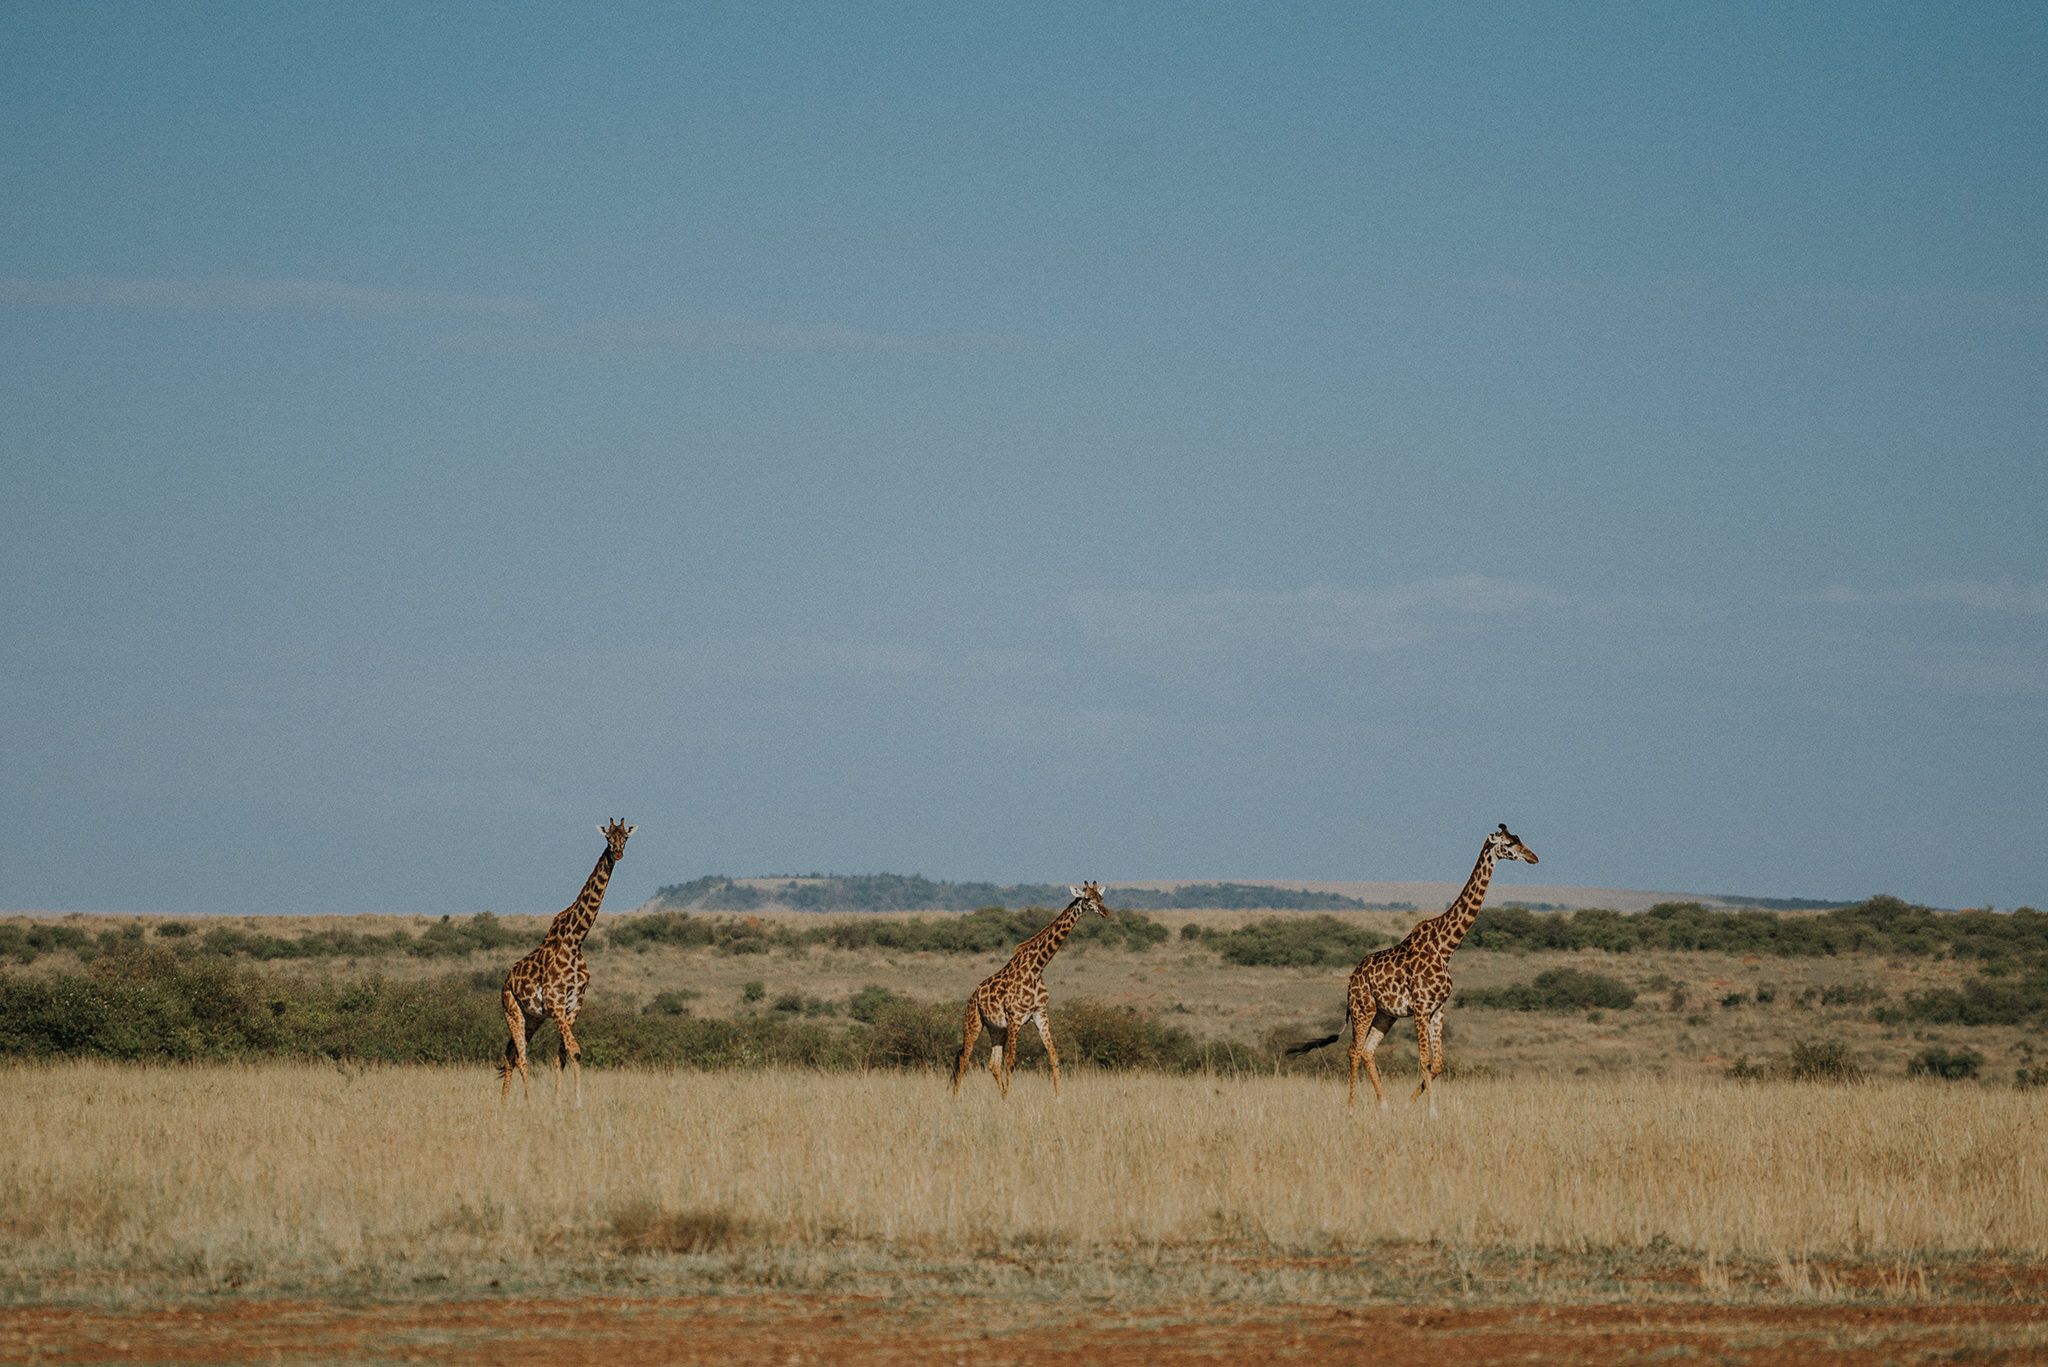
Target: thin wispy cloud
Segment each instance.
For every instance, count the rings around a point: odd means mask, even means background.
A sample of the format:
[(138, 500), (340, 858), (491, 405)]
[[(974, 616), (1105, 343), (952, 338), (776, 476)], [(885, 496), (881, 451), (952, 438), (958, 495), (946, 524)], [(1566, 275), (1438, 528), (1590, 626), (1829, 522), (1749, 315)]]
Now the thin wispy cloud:
[(489, 296), (437, 291), (383, 289), (327, 280), (297, 279), (123, 279), (95, 276), (73, 276), (56, 279), (0, 278), (0, 306), (27, 308), (202, 313), (318, 313), (369, 316), (418, 315), (464, 315), (505, 316), (531, 313), (536, 307), (534, 301), (520, 296)]
[(1083, 591), (1072, 595), (1069, 606), (1086, 631), (1098, 640), (1140, 649), (1179, 652), (1235, 651), (1264, 648), (1311, 648), (1372, 651), (1395, 649), (1430, 637), (1449, 620), (1563, 603), (1562, 596), (1541, 585), (1468, 573), (1384, 588), (1345, 588), (1323, 583), (1285, 591), (1221, 590), (1203, 593), (1165, 593), (1150, 591)]
[(2048, 613), (2048, 580), (2025, 586), (2008, 578), (1994, 582), (1960, 581), (1935, 581), (1900, 589), (1866, 593), (1844, 586), (1832, 586), (1809, 597), (1809, 601), (1830, 604), (1950, 604), (1990, 611), (2026, 613)]

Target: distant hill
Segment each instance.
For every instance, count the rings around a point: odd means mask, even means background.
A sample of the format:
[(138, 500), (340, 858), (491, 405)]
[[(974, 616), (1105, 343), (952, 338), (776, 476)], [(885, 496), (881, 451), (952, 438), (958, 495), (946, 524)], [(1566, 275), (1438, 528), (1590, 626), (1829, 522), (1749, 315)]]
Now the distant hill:
[(1827, 911), (1836, 910), (1858, 904), (1850, 902), (1817, 900), (1802, 898), (1767, 898), (1729, 894), (1718, 894), (1717, 899), (1722, 903), (1736, 907), (1780, 911)]
[[(659, 888), (647, 909), (737, 912), (770, 909), (834, 912), (970, 911), (983, 906), (1063, 906), (1072, 899), (1068, 885), (940, 881), (887, 873), (871, 875), (822, 875), (738, 879), (714, 875)], [(1137, 910), (1198, 909), (1338, 911), (1342, 910), (1414, 910), (1409, 902), (1374, 903), (1340, 894), (1261, 884), (1231, 883), (1189, 883), (1170, 888), (1106, 885), (1105, 896), (1111, 905)]]

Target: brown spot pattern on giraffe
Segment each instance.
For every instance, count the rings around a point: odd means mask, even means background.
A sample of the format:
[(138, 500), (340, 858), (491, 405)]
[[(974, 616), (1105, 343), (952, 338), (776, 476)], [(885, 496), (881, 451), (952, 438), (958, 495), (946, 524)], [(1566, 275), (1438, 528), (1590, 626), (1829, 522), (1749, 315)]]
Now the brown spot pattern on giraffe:
[(993, 1032), (1002, 1031), (1001, 1041), (992, 1047), (990, 1069), (1002, 1096), (1006, 1097), (1018, 1042), (1025, 1024), (1035, 1022), (1050, 1063), (1056, 1097), (1060, 1090), (1059, 1057), (1052, 1040), (1048, 1021), (1049, 996), (1041, 974), (1045, 966), (1058, 951), (1085, 910), (1094, 910), (1106, 919), (1111, 915), (1103, 902), (1099, 883), (1089, 882), (1074, 890), (1074, 900), (1047, 926), (1018, 946), (1008, 963), (977, 986), (967, 1006), (963, 1028), (963, 1043), (956, 1061), (953, 1090), (956, 1095), (983, 1023)]
[(1410, 1100), (1428, 1093), (1434, 1109), (1434, 1079), (1443, 1073), (1442, 1023), (1453, 990), (1447, 962), (1470, 928), (1484, 900), (1496, 860), (1505, 858), (1537, 863), (1537, 856), (1502, 825), (1488, 837), (1463, 891), (1446, 912), (1417, 924), (1399, 944), (1367, 955), (1354, 970), (1347, 988), (1347, 1017), (1350, 1030), (1348, 1106), (1356, 1101), (1358, 1071), (1362, 1063), (1381, 1107), (1387, 1105), (1374, 1055), (1381, 1037), (1397, 1018), (1414, 1018), (1423, 1079)]

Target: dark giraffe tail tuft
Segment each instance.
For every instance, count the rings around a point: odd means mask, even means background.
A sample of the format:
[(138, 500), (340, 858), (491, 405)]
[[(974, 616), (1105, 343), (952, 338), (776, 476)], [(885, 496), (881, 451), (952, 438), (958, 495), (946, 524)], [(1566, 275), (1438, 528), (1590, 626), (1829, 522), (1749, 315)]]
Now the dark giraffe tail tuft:
[(1287, 1056), (1301, 1055), (1327, 1046), (1334, 1043), (1341, 1037), (1342, 1031), (1320, 1039), (1298, 1043), (1287, 1048), (1284, 1052)]

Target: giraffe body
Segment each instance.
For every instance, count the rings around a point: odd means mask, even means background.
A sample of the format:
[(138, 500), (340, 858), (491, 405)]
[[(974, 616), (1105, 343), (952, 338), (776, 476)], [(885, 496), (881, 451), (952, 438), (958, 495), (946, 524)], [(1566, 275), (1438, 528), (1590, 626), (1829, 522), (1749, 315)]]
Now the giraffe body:
[(1049, 1058), (1056, 1097), (1060, 1089), (1059, 1060), (1049, 1029), (1049, 994), (1042, 979), (1043, 968), (1058, 951), (1085, 910), (1094, 910), (1107, 919), (1110, 913), (1103, 902), (1099, 885), (1091, 882), (1072, 890), (1075, 899), (1048, 925), (1018, 947), (1007, 964), (978, 985), (966, 1008), (962, 1046), (956, 1062), (953, 1090), (956, 1095), (984, 1023), (998, 1042), (992, 1044), (990, 1070), (1002, 1096), (1006, 1098), (1017, 1049), (1025, 1026), (1035, 1023)]
[[(1537, 856), (1503, 826), (1488, 836), (1464, 890), (1445, 913), (1417, 924), (1399, 944), (1368, 954), (1353, 971), (1347, 989), (1347, 1022), (1352, 1032), (1347, 1105), (1355, 1103), (1359, 1068), (1363, 1064), (1382, 1110), (1387, 1104), (1375, 1061), (1376, 1048), (1397, 1019), (1414, 1019), (1423, 1078), (1410, 1101), (1426, 1093), (1435, 1112), (1434, 1080), (1444, 1069), (1442, 1042), (1443, 1015), (1453, 991), (1447, 961), (1473, 923), (1484, 900), (1495, 862), (1503, 857), (1537, 864)], [(1290, 1048), (1289, 1054), (1299, 1054), (1334, 1043), (1340, 1033)]]
[(577, 900), (555, 917), (541, 945), (512, 966), (500, 995), (510, 1035), (500, 1069), (502, 1083), (501, 1098), (509, 1095), (510, 1080), (515, 1070), (530, 1097), (527, 1042), (531, 1032), (553, 1020), (560, 1036), (555, 1079), (558, 1097), (563, 1068), (573, 1070), (576, 1104), (580, 1106), (580, 1050), (572, 1030), (591, 976), (581, 946), (597, 916), (614, 866), (622, 856), (626, 839), (637, 828), (616, 820), (598, 828), (606, 837), (606, 846)]

